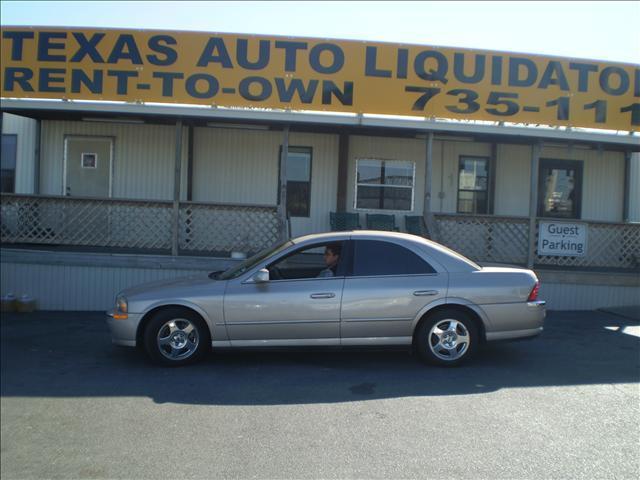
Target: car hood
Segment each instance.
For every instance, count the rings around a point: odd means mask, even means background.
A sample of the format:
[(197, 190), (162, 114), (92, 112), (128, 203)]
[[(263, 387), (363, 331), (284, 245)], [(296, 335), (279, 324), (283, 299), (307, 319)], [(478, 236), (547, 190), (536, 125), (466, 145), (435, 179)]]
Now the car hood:
[(212, 294), (212, 287), (217, 287), (222, 289), (225, 282), (209, 278), (207, 273), (173, 279), (150, 282), (134, 286), (124, 290), (118, 295), (123, 295), (130, 300), (157, 298), (173, 298), (183, 296), (189, 296), (200, 290), (204, 287)]

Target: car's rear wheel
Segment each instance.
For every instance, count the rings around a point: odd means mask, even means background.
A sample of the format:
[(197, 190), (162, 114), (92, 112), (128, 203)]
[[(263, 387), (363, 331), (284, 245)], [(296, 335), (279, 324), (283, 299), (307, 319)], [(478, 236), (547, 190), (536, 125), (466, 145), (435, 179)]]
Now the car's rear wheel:
[(179, 366), (193, 363), (201, 359), (209, 349), (210, 343), (210, 334), (206, 324), (199, 315), (192, 311), (178, 308), (167, 308), (156, 313), (146, 327), (144, 334), (144, 347), (151, 360), (158, 364), (168, 366)]
[(421, 322), (416, 332), (415, 347), (420, 358), (427, 363), (446, 366), (457, 366), (469, 360), (477, 349), (479, 336), (477, 327), (469, 315), (464, 312), (454, 309), (443, 309), (430, 315)]

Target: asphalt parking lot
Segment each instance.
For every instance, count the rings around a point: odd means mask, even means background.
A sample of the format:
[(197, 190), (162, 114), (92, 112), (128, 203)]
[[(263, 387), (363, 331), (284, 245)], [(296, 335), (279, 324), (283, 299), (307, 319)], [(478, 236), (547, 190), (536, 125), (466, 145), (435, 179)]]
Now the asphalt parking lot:
[(602, 312), (550, 312), (544, 334), (535, 340), (492, 345), (480, 353), (473, 363), (454, 370), (423, 366), (404, 350), (253, 351), (212, 353), (204, 363), (187, 368), (167, 369), (152, 366), (140, 352), (111, 345), (109, 334), (100, 312), (41, 312), (32, 314), (3, 314), (1, 322), (1, 478), (560, 478), (638, 478), (640, 474), (640, 326), (637, 320)]

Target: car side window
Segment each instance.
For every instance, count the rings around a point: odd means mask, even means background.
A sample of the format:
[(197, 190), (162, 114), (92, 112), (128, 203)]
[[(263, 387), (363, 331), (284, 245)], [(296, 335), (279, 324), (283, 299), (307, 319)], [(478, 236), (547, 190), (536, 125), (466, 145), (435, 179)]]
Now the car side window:
[(341, 261), (342, 253), (342, 246), (343, 242), (337, 242), (312, 246), (298, 250), (266, 268), (270, 271), (270, 279), (275, 280), (284, 280), (333, 277), (344, 276), (344, 262)]
[(390, 242), (371, 240), (356, 240), (354, 247), (353, 276), (407, 275), (414, 274), (431, 274), (436, 273), (435, 269), (415, 253), (404, 247)]

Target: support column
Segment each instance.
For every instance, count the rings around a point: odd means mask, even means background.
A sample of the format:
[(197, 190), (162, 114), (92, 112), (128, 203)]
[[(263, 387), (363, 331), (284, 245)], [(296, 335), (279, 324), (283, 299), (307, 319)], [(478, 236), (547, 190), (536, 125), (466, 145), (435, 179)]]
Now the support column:
[(280, 166), (280, 177), (279, 181), (280, 185), (280, 202), (278, 207), (278, 211), (280, 219), (280, 236), (281, 240), (285, 240), (289, 238), (290, 234), (290, 228), (287, 207), (287, 183), (286, 162), (288, 154), (289, 140), (289, 127), (288, 125), (284, 127), (283, 136), (283, 143), (281, 151)]
[(542, 146), (542, 142), (536, 142), (532, 147), (531, 170), (530, 195), (529, 216), (529, 242), (527, 266), (528, 268), (533, 269), (536, 246), (536, 222), (538, 203), (538, 190), (539, 168), (539, 163)]
[(172, 256), (178, 256), (179, 227), (179, 207), (181, 187), (181, 171), (182, 149), (182, 132), (183, 122), (181, 119), (176, 122), (175, 153), (174, 186), (172, 223)]
[(348, 167), (349, 133), (340, 133), (339, 138), (338, 162), (337, 183), (337, 191), (336, 212), (345, 212), (347, 204), (347, 189)]
[(425, 189), (423, 211), (423, 218), (428, 231), (429, 237), (431, 240), (438, 241), (438, 230), (435, 218), (431, 210), (431, 200), (432, 194), (431, 190), (432, 186), (433, 143), (434, 136), (433, 132), (428, 132), (426, 139), (425, 180)]

